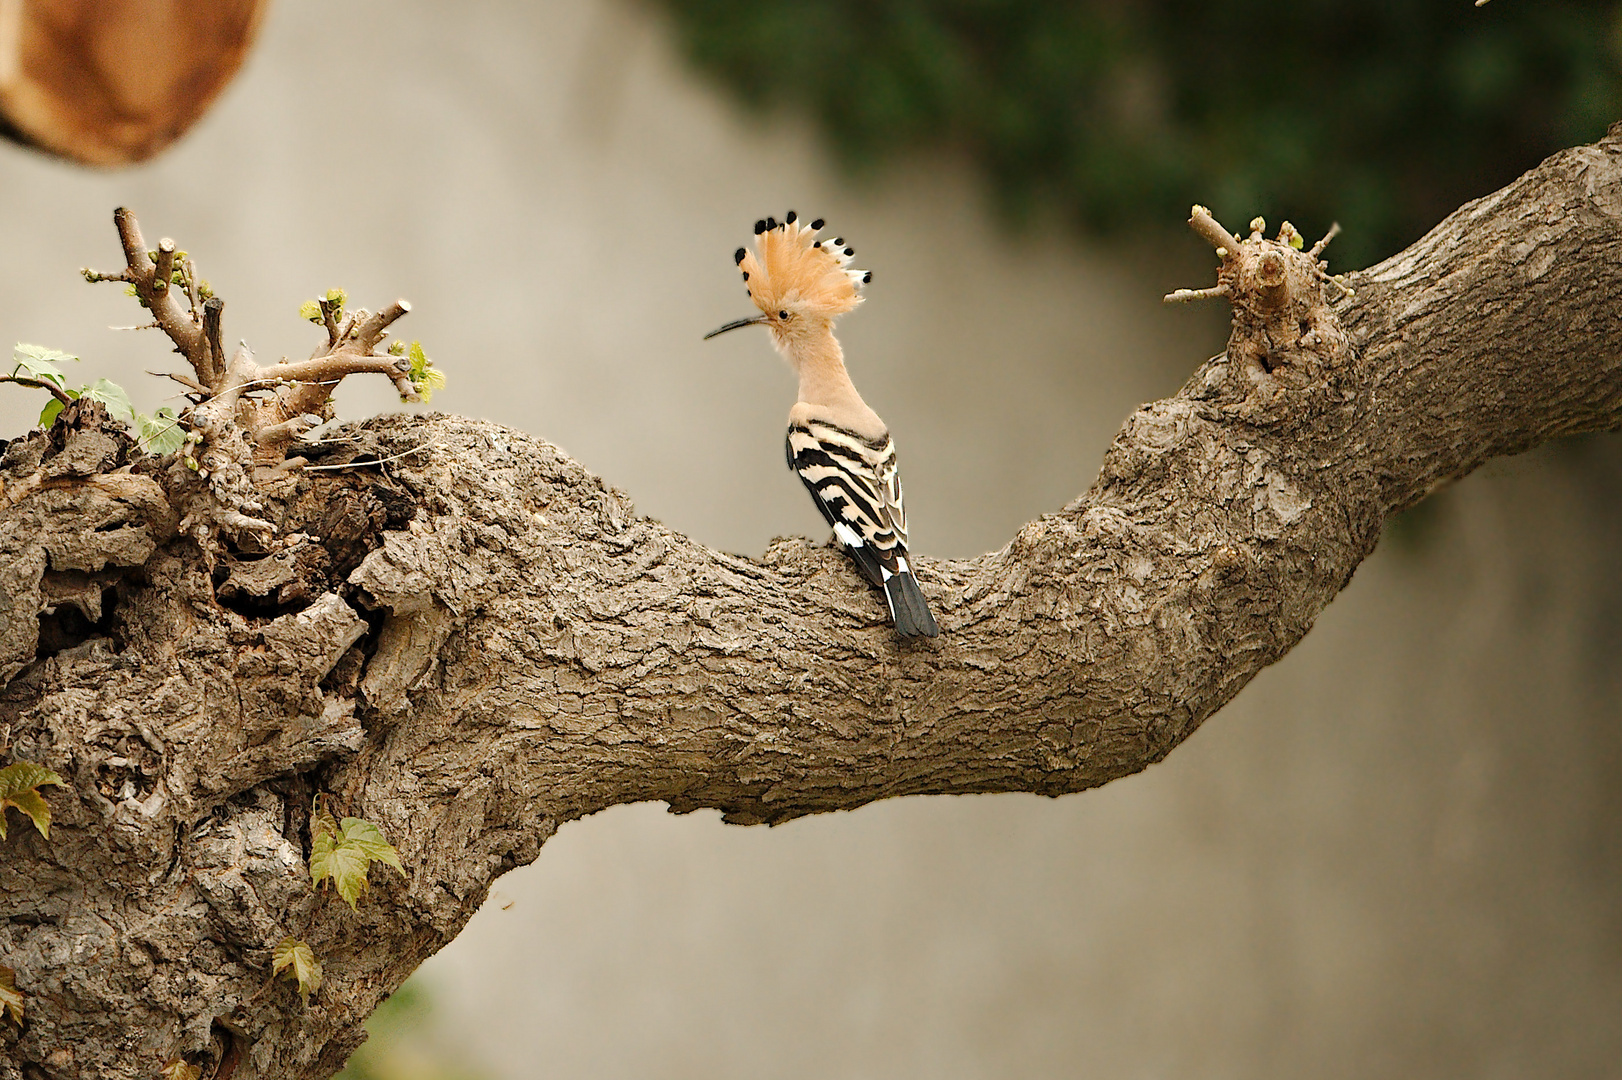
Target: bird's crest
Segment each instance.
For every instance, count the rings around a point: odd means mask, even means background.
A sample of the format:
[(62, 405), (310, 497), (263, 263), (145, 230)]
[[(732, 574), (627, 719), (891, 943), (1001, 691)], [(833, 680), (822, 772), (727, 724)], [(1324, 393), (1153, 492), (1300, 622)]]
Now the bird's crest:
[(849, 311), (863, 301), (858, 289), (872, 279), (870, 272), (848, 268), (855, 251), (841, 238), (830, 240), (817, 239), (824, 224), (820, 218), (807, 225), (799, 223), (792, 210), (781, 223), (771, 217), (755, 223), (756, 251), (739, 248), (735, 257), (754, 303), (769, 316), (782, 309), (795, 306), (805, 313), (829, 318)]

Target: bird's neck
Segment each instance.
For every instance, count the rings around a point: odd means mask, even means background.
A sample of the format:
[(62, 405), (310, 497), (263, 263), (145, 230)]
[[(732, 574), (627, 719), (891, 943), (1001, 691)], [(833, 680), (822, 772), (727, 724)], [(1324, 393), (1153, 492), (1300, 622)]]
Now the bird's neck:
[(798, 402), (827, 411), (832, 416), (841, 418), (865, 435), (882, 435), (884, 424), (861, 398), (850, 378), (843, 362), (843, 351), (830, 329), (808, 340), (796, 343), (790, 354), (799, 376)]

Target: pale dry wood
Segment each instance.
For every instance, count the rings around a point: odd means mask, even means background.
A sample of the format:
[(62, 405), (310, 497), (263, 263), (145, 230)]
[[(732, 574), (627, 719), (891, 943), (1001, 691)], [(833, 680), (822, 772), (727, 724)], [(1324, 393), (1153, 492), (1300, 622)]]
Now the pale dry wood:
[[(376, 1002), (462, 927), (499, 873), (530, 860), (561, 823), (624, 801), (663, 800), (679, 811), (716, 806), (733, 822), (772, 822), (906, 794), (1020, 790), (1056, 795), (1105, 783), (1159, 760), (1305, 633), (1375, 545), (1387, 516), (1484, 461), (1561, 435), (1622, 427), (1622, 132), (1558, 156), (1502, 191), (1463, 208), (1408, 251), (1353, 278), (1355, 296), (1325, 284), (1314, 252), (1202, 230), (1230, 249), (1217, 274), (1235, 309), (1231, 343), (1175, 396), (1140, 408), (1118, 434), (1090, 491), (977, 560), (917, 562), (943, 631), (935, 642), (897, 643), (881, 603), (835, 551), (785, 539), (756, 561), (709, 550), (634, 512), (628, 500), (541, 440), (478, 422), (442, 417), (378, 419), (351, 430), (356, 443), (265, 505), (286, 541), (267, 568), (227, 550), (205, 559), (141, 485), (41, 484), (0, 514), (0, 665), (14, 676), (0, 696), (0, 725), (16, 756), (55, 767), (72, 785), (49, 796), (58, 820), (50, 843), (14, 828), (0, 863), (0, 954), (30, 1001), (25, 1031), (0, 1026), (0, 1075), (143, 1077), (177, 1053), (217, 1075), (327, 1077), (343, 1062)], [(402, 851), (407, 879), (382, 874), (358, 913), (311, 893), (306, 864), (308, 803), (314, 791), (379, 824)], [(107, 431), (84, 431), (59, 448), (21, 441), (0, 462), (8, 476), (98, 476), (121, 468), (128, 453)], [(272, 946), (287, 932), (311, 942), (328, 978), (306, 1008), (287, 983), (266, 984)], [(76, 644), (41, 659), (39, 610), (68, 596), (108, 621)], [(108, 584), (98, 607), (86, 574)]]

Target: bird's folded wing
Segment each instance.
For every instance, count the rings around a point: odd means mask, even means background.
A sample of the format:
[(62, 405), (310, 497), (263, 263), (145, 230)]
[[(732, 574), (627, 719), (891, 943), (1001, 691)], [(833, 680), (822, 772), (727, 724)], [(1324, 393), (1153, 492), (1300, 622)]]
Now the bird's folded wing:
[(880, 567), (892, 575), (900, 569), (898, 560), (905, 557), (904, 517), (900, 517), (901, 497), (893, 444), (890, 439), (868, 440), (846, 429), (814, 421), (790, 427), (786, 446), (790, 464), (812, 494), (813, 499), (843, 545), (850, 549), (874, 583), (881, 583), (885, 575), (878, 572)]

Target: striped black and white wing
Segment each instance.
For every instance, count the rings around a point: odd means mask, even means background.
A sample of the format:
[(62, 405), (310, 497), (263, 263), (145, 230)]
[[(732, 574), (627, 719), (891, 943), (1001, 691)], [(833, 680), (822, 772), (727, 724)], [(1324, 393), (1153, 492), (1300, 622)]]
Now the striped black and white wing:
[(790, 425), (787, 438), (788, 465), (796, 472), (813, 497), (814, 503), (867, 577), (876, 585), (883, 585), (885, 570), (896, 573), (895, 554), (897, 539), (888, 508), (885, 478), (895, 474), (893, 443), (887, 436), (872, 441), (834, 425), (812, 421)]
[(902, 489), (893, 443), (884, 457), (876, 466), (876, 475), (879, 482), (879, 490), (891, 528), (896, 538), (899, 551), (904, 557), (907, 550), (908, 540)]
[(902, 494), (893, 441), (887, 435), (871, 440), (845, 428), (814, 420), (790, 424), (786, 445), (788, 464), (799, 476), (838, 539), (871, 583), (884, 588), (896, 629), (905, 636), (934, 636), (938, 631), (910, 568)]

